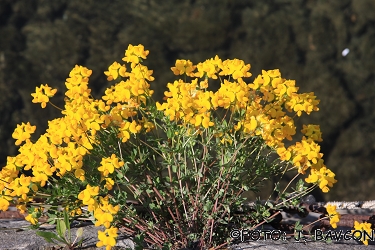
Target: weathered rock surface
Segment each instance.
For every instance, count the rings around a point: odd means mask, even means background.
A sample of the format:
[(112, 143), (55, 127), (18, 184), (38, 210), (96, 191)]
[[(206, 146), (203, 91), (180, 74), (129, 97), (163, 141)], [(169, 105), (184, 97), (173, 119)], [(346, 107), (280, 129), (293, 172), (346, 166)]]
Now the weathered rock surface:
[[(248, 236), (244, 242), (237, 242), (223, 249), (234, 250), (248, 250), (253, 249), (262, 250), (313, 249), (338, 250), (343, 248), (363, 250), (375, 249), (374, 242), (369, 241), (370, 245), (366, 246), (362, 243), (353, 239), (336, 241), (334, 240), (330, 243), (325, 243), (323, 236), (319, 234), (322, 238), (316, 241), (301, 239), (303, 238), (297, 240), (289, 236), (279, 240), (249, 240)], [(35, 231), (25, 228), (30, 225), (28, 222), (20, 220), (19, 221), (11, 220), (0, 220), (0, 228), (1, 232), (0, 237), (0, 249), (3, 250), (17, 249), (28, 250), (46, 250), (63, 249), (63, 247), (53, 243), (47, 243), (43, 238), (36, 235)], [(97, 241), (97, 231), (103, 228), (98, 228), (92, 225), (83, 225), (83, 238), (84, 240), (81, 249), (105, 249), (104, 247), (98, 248), (95, 246)], [(130, 239), (120, 235), (114, 248), (119, 250), (124, 249), (134, 249), (134, 244)], [(352, 228), (339, 228), (334, 232), (339, 232), (340, 229), (344, 233)], [(43, 231), (56, 232), (54, 228), (44, 228)], [(77, 228), (72, 228), (72, 238), (74, 238)], [(310, 217), (314, 221), (318, 218), (315, 216)], [(193, 250), (191, 249), (180, 249), (183, 250)], [(289, 218), (292, 220), (296, 218)]]
[[(94, 97), (98, 97), (109, 84), (102, 73), (115, 60), (120, 61), (129, 43), (136, 44), (143, 43), (150, 53), (147, 65), (153, 70), (156, 81), (152, 83), (157, 99), (161, 99), (166, 83), (175, 79), (170, 70), (176, 59), (185, 58), (196, 62), (218, 55), (222, 58), (241, 58), (252, 65), (251, 73), (256, 76), (263, 69), (279, 68), (285, 78), (296, 80), (302, 91), (314, 91), (320, 100), (320, 112), (301, 118), (298, 122), (320, 124), (324, 140), (322, 148), (327, 166), (335, 172), (339, 181), (329, 194), (324, 195), (325, 200), (366, 200), (375, 199), (374, 189), (375, 185), (375, 111), (373, 107), (375, 90), (375, 2), (371, 0), (320, 1), (316, 0), (297, 1), (291, 0), (257, 1), (220, 1), (214, 4), (208, 0), (186, 1), (89, 1), (1, 0), (0, 8), (0, 166), (6, 165), (6, 155), (14, 155), (18, 151), (11, 136), (16, 124), (29, 121), (38, 127), (37, 134), (44, 133), (48, 120), (60, 115), (58, 111), (49, 106), (44, 110), (32, 103), (30, 93), (43, 82), (57, 88), (59, 93), (52, 101), (59, 106), (63, 106), (64, 82), (70, 70), (77, 63), (94, 70), (90, 82)], [(341, 53), (347, 47), (351, 52), (344, 57)]]

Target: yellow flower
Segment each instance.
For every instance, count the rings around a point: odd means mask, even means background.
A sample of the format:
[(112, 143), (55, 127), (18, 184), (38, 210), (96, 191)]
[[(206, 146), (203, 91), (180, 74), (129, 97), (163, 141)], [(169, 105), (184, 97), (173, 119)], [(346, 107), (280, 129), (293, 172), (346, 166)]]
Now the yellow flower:
[(107, 228), (111, 227), (110, 226), (110, 224), (113, 220), (113, 216), (111, 212), (113, 209), (111, 211), (107, 211), (107, 207), (110, 206), (112, 207), (112, 205), (109, 205), (105, 206), (101, 206), (101, 208), (99, 208), (95, 209), (94, 214), (94, 216), (97, 221), (95, 222), (95, 226), (99, 226), (103, 225)]
[(97, 242), (96, 246), (99, 247), (106, 246), (106, 250), (109, 250), (116, 245), (116, 239), (118, 235), (117, 233), (118, 229), (116, 228), (109, 228), (104, 231), (104, 232), (99, 230), (98, 232), (98, 236), (99, 242)]
[(34, 218), (32, 214), (28, 214), (25, 218), (25, 220), (29, 222), (34, 225), (39, 221), (35, 218)]
[(37, 171), (33, 171), (34, 178), (33, 176), (32, 178), (32, 182), (39, 182), (41, 187), (44, 187), (48, 179), (48, 176), (44, 173)]
[[(82, 212), (81, 208), (76, 208), (72, 210), (71, 210), (69, 214), (71, 215), (69, 216), (73, 216), (80, 215), (82, 214)], [(67, 206), (66, 210), (69, 211)]]
[(10, 182), (9, 188), (12, 189), (15, 193), (14, 197), (15, 196), (21, 197), (24, 201), (25, 200), (27, 199), (27, 195), (29, 191), (28, 185), (29, 186), (31, 182), (31, 177), (25, 177), (23, 173), (19, 178), (16, 178), (11, 184)]
[(208, 88), (208, 81), (206, 78), (205, 80), (200, 82), (199, 87), (200, 85), (200, 89), (204, 89)]
[[(154, 77), (152, 76), (153, 70), (149, 70), (147, 66), (139, 64), (139, 65), (136, 66), (138, 67), (132, 68), (132, 70), (130, 74), (129, 74), (131, 82), (132, 81), (136, 80), (137, 81), (141, 84), (145, 84), (145, 80), (152, 81), (154, 80)], [(145, 86), (146, 84), (148, 88), (148, 86), (146, 83)]]
[(114, 180), (110, 178), (105, 178), (105, 182), (106, 182), (104, 186), (107, 190), (112, 190), (114, 184)]
[(196, 127), (201, 125), (205, 128), (207, 128), (214, 125), (214, 123), (210, 121), (210, 114), (208, 113), (206, 114), (202, 114), (196, 115), (195, 120), (194, 118), (191, 120)]
[(237, 80), (243, 77), (251, 77), (251, 73), (247, 72), (250, 70), (250, 64), (247, 64), (245, 65), (244, 61), (238, 59), (235, 59), (231, 60), (227, 60), (223, 61), (222, 66), (222, 70), (220, 73), (220, 75), (232, 75), (233, 79)]
[(202, 63), (198, 63), (197, 68), (198, 72), (193, 75), (196, 77), (202, 78), (201, 77), (205, 76), (209, 78), (216, 79), (218, 78), (216, 74), (217, 73), (219, 72), (222, 67), (222, 62), (220, 58), (216, 55), (215, 58), (212, 58)]
[(230, 134), (226, 133), (223, 136), (223, 133), (220, 133), (215, 136), (216, 137), (222, 137), (222, 140), (221, 138), (220, 143), (226, 145), (228, 142), (231, 146), (233, 142), (233, 141), (231, 137), (230, 138)]
[(86, 180), (85, 179), (85, 171), (83, 169), (79, 168), (75, 170), (74, 174), (76, 178), (81, 180), (82, 181)]
[(2, 196), (1, 196), (0, 199), (0, 210), (4, 211), (8, 211), (7, 210), (10, 204), (7, 198), (6, 200), (6, 197)]
[(258, 123), (255, 117), (253, 115), (250, 119), (250, 120), (245, 121), (244, 124), (244, 131), (245, 133), (249, 133), (253, 132), (256, 128), (258, 124)]
[(337, 206), (328, 204), (326, 208), (328, 215), (328, 216), (330, 219), (330, 223), (333, 228), (337, 228), (337, 224), (339, 221), (341, 216), (340, 215), (336, 210), (336, 207)]
[(320, 189), (325, 193), (329, 191), (329, 187), (333, 187), (333, 184), (337, 182), (338, 181), (334, 179), (335, 175), (335, 174), (324, 166), (320, 168), (320, 170), (315, 169), (311, 169), (311, 171), (310, 175), (304, 180), (308, 183), (313, 183), (318, 184)]
[(137, 46), (129, 45), (127, 50), (125, 52), (125, 56), (122, 60), (127, 62), (131, 62), (131, 68), (134, 68), (140, 61), (141, 63), (141, 59), (146, 59), (149, 52), (148, 50), (144, 50), (144, 46), (140, 44)]
[(359, 221), (354, 221), (354, 226), (355, 230), (352, 230), (352, 232), (356, 238), (358, 238), (366, 245), (368, 245), (368, 240), (372, 234), (371, 224), (366, 222), (362, 223), (357, 222)]
[(46, 103), (49, 102), (49, 98), (54, 96), (57, 91), (57, 89), (53, 89), (46, 84), (44, 86), (43, 83), (40, 87), (36, 87), (36, 92), (31, 94), (32, 98), (33, 97), (35, 98), (31, 101), (34, 103), (41, 103), (41, 107), (44, 108), (46, 107)]
[(115, 168), (117, 169), (124, 165), (124, 162), (120, 161), (119, 160), (116, 156), (115, 154), (112, 154), (110, 158), (103, 158), (101, 162), (101, 166), (97, 168), (102, 174), (105, 178), (106, 177), (110, 174), (113, 173)]
[(309, 138), (310, 138), (315, 141), (320, 142), (322, 141), (322, 137), (321, 139), (322, 134), (320, 130), (320, 126), (318, 125), (308, 124), (310, 125), (303, 125), (303, 129), (300, 131), (303, 133)]
[(291, 157), (291, 152), (284, 147), (281, 147), (277, 149), (277, 153), (280, 157), (281, 160), (285, 161), (289, 161)]
[(78, 199), (82, 200), (82, 202), (84, 205), (88, 205), (88, 210), (92, 212), (97, 204), (97, 202), (94, 198), (99, 194), (99, 186), (94, 186), (92, 187), (88, 184), (86, 187), (86, 189), (80, 192), (78, 196)]
[(25, 218), (25, 220), (29, 221), (31, 224), (35, 225), (38, 221), (37, 217), (38, 218), (39, 216), (40, 218), (41, 212), (39, 208), (34, 208), (34, 211), (30, 214), (28, 214)]
[(127, 76), (126, 70), (126, 66), (125, 65), (121, 65), (117, 62), (114, 62), (110, 67), (109, 65), (108, 71), (105, 71), (104, 73), (107, 77), (107, 81), (116, 80), (118, 76), (119, 75), (123, 77)]
[(175, 67), (171, 67), (171, 69), (175, 75), (181, 75), (185, 73), (186, 73), (187, 76), (194, 76), (194, 73), (191, 72), (194, 71), (196, 67), (197, 66), (194, 66), (190, 60), (176, 60)]
[(100, 209), (96, 209), (95, 212), (95, 218), (97, 219), (97, 223), (96, 221), (95, 226), (98, 226), (103, 225), (107, 228), (111, 227), (110, 226), (110, 224), (113, 220), (113, 216), (109, 213), (99, 212), (97, 210), (103, 211)]
[(14, 131), (12, 135), (13, 138), (16, 139), (15, 145), (19, 145), (24, 141), (29, 141), (30, 135), (35, 132), (36, 126), (31, 126), (29, 122), (26, 124), (22, 122), (22, 124), (21, 125), (17, 125), (17, 127)]

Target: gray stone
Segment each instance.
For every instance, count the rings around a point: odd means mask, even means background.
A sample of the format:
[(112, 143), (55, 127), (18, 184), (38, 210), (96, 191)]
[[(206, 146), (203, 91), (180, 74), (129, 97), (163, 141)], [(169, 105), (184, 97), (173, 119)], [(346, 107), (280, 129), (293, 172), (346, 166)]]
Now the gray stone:
[[(37, 235), (35, 231), (28, 228), (31, 224), (26, 221), (22, 220), (0, 220), (0, 249), (15, 249), (32, 250), (39, 249), (37, 250), (57, 249), (53, 247), (60, 246), (57, 244), (47, 243), (43, 238)], [(95, 227), (94, 225), (86, 223), (82, 225), (83, 229), (83, 238), (82, 249), (105, 249), (105, 247), (97, 248), (96, 244), (98, 240), (97, 235), (98, 230), (104, 230), (104, 227)], [(117, 249), (134, 249), (134, 242), (130, 239), (122, 235), (119, 235), (116, 246)], [(54, 227), (47, 227), (43, 226), (40, 231), (56, 232)], [(71, 230), (72, 240), (74, 240), (78, 227), (73, 227)]]

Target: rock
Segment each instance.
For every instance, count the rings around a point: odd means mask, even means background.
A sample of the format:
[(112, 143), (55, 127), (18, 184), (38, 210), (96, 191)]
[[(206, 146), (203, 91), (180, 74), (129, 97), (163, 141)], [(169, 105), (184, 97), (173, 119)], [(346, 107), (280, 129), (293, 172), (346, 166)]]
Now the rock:
[[(0, 249), (8, 250), (10, 249), (39, 250), (50, 250), (55, 249), (59, 245), (52, 243), (48, 243), (41, 237), (36, 234), (35, 230), (29, 229), (30, 223), (24, 220), (0, 220), (0, 228), (1, 232), (0, 237)], [(104, 230), (104, 227), (96, 227), (91, 224), (84, 224), (80, 226), (83, 227), (83, 239), (82, 247), (85, 249), (105, 249), (105, 247), (97, 248), (96, 245), (98, 238), (97, 234), (98, 230)], [(120, 235), (117, 240), (116, 249), (134, 249), (134, 242), (130, 239)], [(42, 227), (39, 231), (56, 232), (55, 227)], [(78, 227), (71, 228), (72, 240), (74, 240)]]

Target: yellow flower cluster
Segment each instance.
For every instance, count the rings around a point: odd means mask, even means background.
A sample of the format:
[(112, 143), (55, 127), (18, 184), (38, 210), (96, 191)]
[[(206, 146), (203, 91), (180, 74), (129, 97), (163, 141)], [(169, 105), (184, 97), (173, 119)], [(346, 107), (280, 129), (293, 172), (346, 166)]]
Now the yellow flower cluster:
[(340, 215), (336, 210), (336, 206), (334, 205), (330, 205), (328, 204), (326, 208), (328, 215), (328, 216), (330, 219), (330, 223), (333, 228), (337, 228), (337, 224), (339, 221), (341, 216)]
[(356, 238), (360, 240), (366, 245), (368, 245), (368, 241), (371, 237), (372, 239), (373, 232), (371, 227), (371, 223), (363, 222), (365, 223), (359, 223), (358, 221), (354, 221), (354, 230), (352, 230), (352, 232)]
[(140, 44), (140, 45), (137, 46), (129, 45), (125, 53), (125, 57), (122, 58), (122, 60), (128, 62), (128, 63), (131, 62), (131, 68), (135, 68), (138, 64), (144, 60), (141, 59), (146, 59), (149, 52), (148, 50), (144, 50), (144, 46)]
[(113, 173), (115, 168), (117, 169), (124, 165), (124, 162), (119, 162), (119, 161), (115, 154), (112, 154), (110, 158), (103, 158), (101, 162), (101, 166), (98, 169), (102, 174), (105, 177), (109, 176), (108, 175)]
[(158, 110), (165, 110), (165, 115), (169, 116), (171, 121), (176, 120), (176, 121), (182, 119), (186, 123), (190, 123), (196, 126), (202, 125), (205, 129), (215, 124), (210, 120), (210, 112), (207, 111), (211, 109), (210, 97), (208, 92), (199, 92), (196, 90), (197, 86), (197, 79), (191, 83), (186, 83), (181, 80), (180, 81), (176, 81), (172, 84), (168, 83), (167, 87), (168, 87), (170, 91), (164, 93), (168, 98), (166, 103), (161, 104), (157, 102), (156, 105)]
[(50, 102), (49, 101), (49, 98), (54, 96), (57, 91), (57, 89), (53, 89), (46, 84), (45, 85), (41, 85), (41, 87), (36, 87), (36, 93), (34, 93), (33, 92), (32, 97), (34, 97), (32, 101), (34, 103), (41, 103), (41, 107), (44, 108), (46, 107), (46, 103)]
[(15, 144), (18, 146), (19, 145), (24, 141), (30, 142), (29, 141), (30, 136), (31, 138), (31, 134), (35, 132), (36, 126), (31, 126), (29, 122), (26, 124), (22, 123), (21, 125), (17, 125), (17, 127), (13, 133), (12, 136), (16, 140)]
[(116, 228), (108, 228), (110, 229), (105, 229), (105, 231), (104, 232), (99, 230), (98, 232), (98, 236), (99, 242), (95, 245), (98, 247), (106, 246), (106, 250), (108, 250), (115, 246), (116, 245), (116, 241), (115, 239), (117, 238), (118, 234), (117, 235), (118, 229)]
[[(114, 62), (105, 73), (108, 80), (115, 80), (121, 77), (126, 78), (105, 91), (105, 95), (101, 99), (97, 100), (92, 97), (88, 84), (92, 71), (84, 67), (75, 65), (66, 80), (65, 107), (62, 111), (63, 117), (48, 122), (48, 130), (35, 142), (31, 142), (30, 136), (37, 129), (29, 123), (18, 125), (12, 136), (16, 141), (16, 145), (21, 145), (17, 157), (8, 157), (7, 164), (0, 172), (0, 210), (7, 210), (13, 197), (18, 197), (18, 208), (25, 212), (27, 204), (41, 187), (44, 187), (54, 174), (61, 177), (69, 173), (82, 182), (86, 179), (83, 167), (83, 159), (92, 150), (94, 145), (100, 143), (97, 139), (96, 133), (111, 126), (118, 130), (118, 136), (124, 143), (130, 138), (131, 134), (139, 133), (143, 127), (146, 133), (153, 129), (154, 125), (144, 117), (138, 121), (132, 118), (137, 114), (136, 110), (140, 108), (153, 93), (149, 88), (148, 80), (153, 82), (152, 71), (140, 63), (149, 54), (142, 45), (135, 46), (129, 45), (123, 60), (130, 63), (131, 72), (127, 72), (127, 66)], [(114, 246), (117, 235), (117, 229), (109, 227), (113, 221), (113, 216), (119, 210), (119, 206), (113, 206), (108, 203), (108, 197), (103, 198), (100, 194), (101, 187), (88, 185), (77, 196), (82, 205), (87, 205), (89, 211), (93, 212), (97, 225), (104, 225), (108, 230), (98, 233), (101, 245)], [(111, 190), (114, 184), (113, 176), (116, 170), (125, 164), (113, 153), (111, 157), (103, 157), (101, 164), (97, 169), (101, 176), (101, 180), (105, 182), (104, 190)], [(40, 103), (44, 109), (49, 100), (58, 91), (46, 85), (40, 85), (32, 95), (34, 103)], [(33, 213), (28, 215), (26, 219), (35, 225), (38, 221), (37, 216)], [(23, 174), (19, 175), (20, 170), (31, 170), (32, 174), (28, 176)], [(75, 208), (70, 213), (75, 213), (77, 209)]]
[[(88, 205), (88, 211), (93, 213), (96, 220), (95, 226), (104, 226), (107, 228), (105, 232), (99, 231), (98, 233), (98, 237), (100, 241), (97, 243), (98, 247), (105, 245), (107, 245), (107, 249), (110, 249), (110, 247), (115, 245), (116, 241), (117, 233), (117, 228), (111, 227), (111, 223), (113, 222), (113, 215), (117, 214), (120, 208), (119, 204), (115, 206), (109, 204), (109, 196), (102, 197), (97, 195), (99, 195), (99, 186), (92, 187), (89, 185), (87, 185), (86, 189), (82, 191), (78, 196), (78, 199), (80, 199), (84, 205)], [(104, 235), (108, 232), (108, 236)], [(99, 200), (97, 200), (99, 196)]]
[(119, 210), (120, 206), (118, 205), (114, 206), (108, 203), (108, 196), (104, 197), (100, 197), (100, 205), (94, 209), (94, 214), (97, 221), (94, 225), (99, 226), (103, 225), (107, 228), (110, 228), (110, 224), (113, 220), (113, 216), (115, 213), (116, 215)]
[(107, 79), (108, 81), (115, 80), (117, 79), (120, 74), (121, 77), (125, 77), (129, 74), (126, 71), (126, 67), (125, 65), (121, 65), (117, 62), (115, 62), (110, 66), (109, 67), (108, 71), (105, 71), (104, 74), (108, 76)]
[(32, 224), (34, 225), (38, 222), (37, 218), (40, 217), (41, 212), (41, 208), (34, 208), (34, 210), (25, 217), (25, 221), (26, 220)]
[(175, 67), (172, 67), (171, 69), (175, 75), (181, 75), (185, 74), (192, 77), (194, 76), (194, 73), (191, 73), (195, 70), (196, 66), (193, 66), (192, 62), (189, 60), (176, 60), (176, 62)]
[(334, 179), (335, 175), (332, 171), (328, 169), (324, 166), (325, 167), (322, 167), (318, 170), (314, 168), (311, 169), (311, 171), (310, 175), (304, 180), (308, 183), (318, 183), (319, 187), (323, 192), (327, 192), (329, 191), (329, 187), (332, 187), (334, 183), (338, 182)]
[[(318, 111), (319, 102), (313, 93), (297, 93), (298, 89), (295, 85), (295, 81), (283, 79), (279, 70), (262, 71), (261, 75), (257, 76), (253, 83), (247, 84), (242, 79), (251, 75), (248, 71), (251, 66), (238, 59), (221, 61), (220, 57), (216, 56), (194, 66), (189, 60), (177, 60), (175, 66), (171, 68), (175, 75), (184, 75), (196, 78), (189, 82), (177, 80), (167, 85), (169, 91), (164, 92), (166, 103), (156, 103), (158, 110), (162, 111), (171, 121), (180, 122), (186, 125), (191, 124), (197, 128), (201, 126), (205, 129), (215, 126), (213, 112), (220, 108), (230, 110), (232, 114), (240, 117), (233, 130), (262, 137), (268, 146), (276, 149), (281, 160), (293, 163), (300, 173), (305, 174), (306, 170), (311, 168), (311, 173), (305, 181), (319, 185), (323, 192), (327, 192), (336, 181), (332, 172), (325, 167), (318, 142), (322, 141), (319, 125), (304, 125), (302, 129), (304, 136), (301, 141), (286, 148), (284, 144), (284, 139), (291, 140), (296, 131), (293, 118), (286, 114), (294, 112), (297, 116), (301, 116), (302, 112), (309, 114), (313, 111)], [(220, 78), (221, 86), (216, 92), (207, 91), (209, 78), (214, 79)], [(221, 143), (231, 142), (227, 139), (221, 139)], [(222, 80), (221, 76), (229, 76), (229, 79)]]

